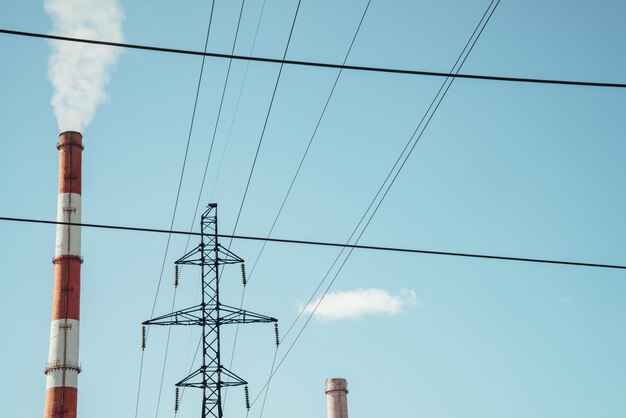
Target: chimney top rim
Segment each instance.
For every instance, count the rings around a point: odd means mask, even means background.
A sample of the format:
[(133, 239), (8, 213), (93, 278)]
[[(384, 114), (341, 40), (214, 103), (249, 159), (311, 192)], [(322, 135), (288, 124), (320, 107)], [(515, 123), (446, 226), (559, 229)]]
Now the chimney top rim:
[(343, 391), (348, 392), (348, 387), (347, 380), (344, 378), (328, 378), (330, 379), (326, 379), (326, 388), (325, 392), (328, 393), (334, 391)]

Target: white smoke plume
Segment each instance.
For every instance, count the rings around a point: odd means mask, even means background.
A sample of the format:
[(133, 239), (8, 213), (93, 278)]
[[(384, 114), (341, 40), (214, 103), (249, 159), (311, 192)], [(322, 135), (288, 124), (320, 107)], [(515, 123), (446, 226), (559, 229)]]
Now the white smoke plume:
[(399, 295), (394, 296), (382, 289), (355, 289), (357, 290), (341, 291), (328, 293), (321, 302), (319, 298), (302, 309), (304, 313), (314, 313), (314, 317), (319, 320), (326, 321), (334, 321), (344, 319), (354, 319), (365, 315), (380, 314), (386, 314), (392, 316), (402, 312), (405, 307), (419, 305), (416, 299), (416, 295), (414, 291), (405, 289), (401, 290)]
[[(54, 90), (51, 102), (61, 132), (69, 130), (83, 131), (93, 119), (97, 106), (109, 100), (104, 88), (109, 80), (109, 76), (115, 65), (120, 49), (113, 47), (83, 44), (63, 41), (50, 41), (53, 51), (49, 61), (48, 75)], [(117, 0), (44, 0), (44, 9), (52, 18), (54, 35), (122, 42), (122, 25), (123, 15)]]

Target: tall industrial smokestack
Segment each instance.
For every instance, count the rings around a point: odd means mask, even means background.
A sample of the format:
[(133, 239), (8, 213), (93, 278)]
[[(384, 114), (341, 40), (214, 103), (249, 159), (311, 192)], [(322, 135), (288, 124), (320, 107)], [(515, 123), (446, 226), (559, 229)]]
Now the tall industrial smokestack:
[[(57, 225), (56, 232), (56, 247), (54, 260), (54, 282), (49, 357), (45, 373), (47, 377), (47, 385), (44, 418), (75, 418), (77, 414), (77, 388), (79, 367), (79, 321), (80, 299), (80, 271), (82, 260), (80, 251), (81, 243), (80, 237), (81, 231), (79, 226)], [(57, 221), (62, 222), (81, 223), (81, 180), (82, 136), (79, 132), (68, 131), (61, 133), (57, 147), (59, 151), (59, 177)]]
[(348, 391), (346, 379), (340, 378), (332, 378), (326, 380), (326, 388), (325, 392), (327, 397), (327, 418), (348, 418), (347, 403), (347, 395)]

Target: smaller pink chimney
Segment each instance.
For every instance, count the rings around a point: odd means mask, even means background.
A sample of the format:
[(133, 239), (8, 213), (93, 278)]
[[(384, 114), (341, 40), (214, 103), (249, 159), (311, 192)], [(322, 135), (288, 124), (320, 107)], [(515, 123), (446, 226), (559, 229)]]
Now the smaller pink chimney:
[(348, 418), (347, 405), (347, 394), (348, 392), (346, 379), (340, 378), (332, 378), (326, 380), (326, 388), (325, 392), (327, 397), (327, 418)]

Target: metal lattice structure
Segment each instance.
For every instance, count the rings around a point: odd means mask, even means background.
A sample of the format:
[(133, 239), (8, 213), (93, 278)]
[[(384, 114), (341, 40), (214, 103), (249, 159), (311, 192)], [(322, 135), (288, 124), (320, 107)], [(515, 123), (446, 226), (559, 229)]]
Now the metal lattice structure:
[(176, 261), (175, 265), (190, 265), (200, 267), (202, 283), (202, 299), (201, 304), (145, 321), (142, 325), (193, 325), (202, 327), (202, 345), (203, 349), (202, 366), (175, 385), (179, 387), (188, 387), (199, 388), (203, 390), (202, 418), (212, 417), (219, 418), (223, 417), (221, 388), (229, 386), (247, 385), (246, 381), (227, 369), (221, 364), (220, 349), (220, 326), (228, 324), (266, 323), (277, 323), (277, 319), (220, 303), (219, 284), (220, 265), (243, 263), (245, 261), (218, 243), (217, 204), (211, 203), (201, 216), (201, 238), (198, 246)]

